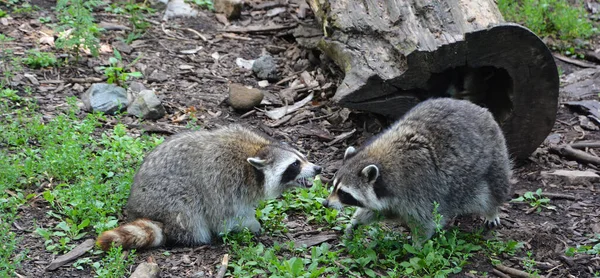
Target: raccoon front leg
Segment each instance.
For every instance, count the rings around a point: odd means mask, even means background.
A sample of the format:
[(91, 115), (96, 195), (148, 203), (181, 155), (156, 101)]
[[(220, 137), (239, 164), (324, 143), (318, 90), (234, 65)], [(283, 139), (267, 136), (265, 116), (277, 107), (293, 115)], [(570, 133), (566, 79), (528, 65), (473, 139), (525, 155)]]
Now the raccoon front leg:
[(244, 228), (248, 228), (250, 232), (256, 235), (260, 234), (261, 225), (255, 217), (254, 213), (250, 214), (240, 216), (234, 217), (227, 221), (226, 226), (227, 231), (237, 232), (241, 232)]
[(350, 222), (347, 226), (345, 230), (345, 234), (349, 236), (351, 238), (353, 235), (354, 229), (358, 227), (360, 225), (367, 225), (375, 221), (376, 219), (376, 214), (374, 211), (364, 208), (357, 208), (357, 209), (353, 215)]

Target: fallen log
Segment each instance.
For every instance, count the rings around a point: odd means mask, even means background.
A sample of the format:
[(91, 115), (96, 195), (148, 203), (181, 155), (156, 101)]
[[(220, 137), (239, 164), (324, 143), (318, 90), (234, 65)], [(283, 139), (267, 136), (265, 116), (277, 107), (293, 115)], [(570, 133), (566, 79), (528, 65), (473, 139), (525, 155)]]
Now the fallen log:
[(418, 0), (405, 1), (399, 0), (366, 1), (360, 0), (307, 0), (320, 26), (316, 27), (299, 26), (294, 32), (297, 41), (305, 47), (320, 50), (345, 72), (345, 76), (332, 99), (341, 106), (376, 113), (396, 119), (418, 103), (430, 97), (450, 97), (467, 99), (490, 109), (504, 131), (511, 154), (518, 159), (527, 158), (543, 141), (550, 132), (555, 120), (558, 104), (559, 75), (552, 54), (544, 43), (531, 31), (517, 24), (506, 23), (493, 0), (464, 1)]

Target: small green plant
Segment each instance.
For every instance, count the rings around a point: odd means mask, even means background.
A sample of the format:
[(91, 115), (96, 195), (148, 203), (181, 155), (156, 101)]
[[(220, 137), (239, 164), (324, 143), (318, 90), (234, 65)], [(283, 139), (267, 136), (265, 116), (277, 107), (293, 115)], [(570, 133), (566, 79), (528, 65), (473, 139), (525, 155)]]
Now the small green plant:
[(568, 247), (565, 253), (568, 256), (573, 257), (576, 253), (580, 253), (592, 255), (599, 255), (600, 253), (600, 234), (596, 234), (593, 238), (589, 240), (592, 245), (587, 245), (572, 247)]
[(26, 57), (21, 61), (26, 65), (32, 68), (44, 68), (57, 65), (57, 60), (53, 53), (41, 52), (38, 50), (34, 49), (26, 51)]
[(59, 36), (55, 43), (56, 47), (75, 52), (76, 61), (79, 59), (80, 51), (87, 49), (95, 57), (99, 55), (99, 40), (97, 37), (101, 30), (94, 22), (91, 10), (102, 1), (95, 0), (91, 1), (75, 0), (58, 0), (56, 8), (57, 12), (57, 17), (60, 23), (58, 28)]
[(1, 9), (0, 10), (0, 18), (6, 17), (8, 14), (7, 12)]
[(96, 273), (97, 277), (126, 277), (130, 274), (129, 267), (134, 264), (135, 254), (135, 250), (130, 250), (126, 257), (123, 255), (121, 246), (117, 247), (112, 247), (104, 258), (99, 262), (95, 262), (91, 265)]
[(110, 84), (115, 83), (118, 85), (123, 85), (125, 81), (127, 81), (130, 77), (134, 77), (138, 78), (142, 77), (141, 72), (127, 72), (125, 68), (130, 68), (140, 57), (136, 58), (133, 62), (129, 64), (124, 66), (122, 65), (123, 61), (120, 52), (116, 49), (114, 49), (114, 57), (109, 58), (109, 67), (103, 67), (105, 75), (108, 78), (106, 82)]
[(39, 17), (38, 20), (41, 21), (39, 22), (43, 24), (52, 22), (52, 18), (50, 17)]
[(527, 259), (525, 259), (522, 261), (524, 269), (525, 269), (528, 274), (533, 277), (539, 277), (539, 271), (534, 267), (536, 267), (536, 263), (534, 259), (533, 258), (533, 254), (531, 251), (527, 251)]
[(186, 0), (185, 2), (194, 4), (199, 7), (203, 9), (214, 10), (214, 4), (212, 0)]
[(17, 72), (22, 69), (21, 60), (13, 55), (14, 53), (13, 49), (9, 46), (14, 39), (3, 34), (0, 34), (0, 71), (2, 71), (3, 78), (0, 82), (0, 87), (5, 87), (10, 86), (11, 80), (14, 76), (16, 71)]
[(513, 202), (527, 202), (532, 208), (537, 210), (537, 212), (540, 212), (542, 208), (544, 208), (552, 210), (556, 210), (556, 206), (550, 205), (550, 199), (542, 196), (542, 189), (538, 188), (535, 193), (530, 191), (526, 192), (521, 196), (510, 201)]
[(537, 34), (541, 36), (555, 36), (561, 40), (586, 39), (597, 32), (592, 23), (587, 17), (587, 13), (583, 7), (582, 1), (575, 1), (579, 4), (574, 5), (565, 0), (524, 0), (520, 1), (510, 0), (498, 0), (498, 6), (506, 20), (523, 24)]

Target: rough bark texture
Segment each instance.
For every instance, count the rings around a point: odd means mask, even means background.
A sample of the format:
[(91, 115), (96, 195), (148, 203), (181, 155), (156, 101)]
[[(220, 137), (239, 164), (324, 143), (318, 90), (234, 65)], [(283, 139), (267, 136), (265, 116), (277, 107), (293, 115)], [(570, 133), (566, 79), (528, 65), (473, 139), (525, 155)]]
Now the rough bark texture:
[(300, 27), (294, 32), (297, 40), (306, 47), (319, 49), (345, 72), (345, 78), (339, 86), (333, 99), (345, 107), (374, 112), (397, 119), (417, 103), (431, 97), (451, 97), (467, 99), (490, 109), (505, 132), (511, 154), (516, 158), (526, 158), (540, 145), (551, 130), (555, 120), (558, 103), (559, 78), (557, 69), (550, 51), (538, 37), (527, 29), (517, 24), (505, 23), (493, 0), (445, 0), (384, 0), (380, 1), (364, 0), (307, 0), (320, 23), (320, 28)]

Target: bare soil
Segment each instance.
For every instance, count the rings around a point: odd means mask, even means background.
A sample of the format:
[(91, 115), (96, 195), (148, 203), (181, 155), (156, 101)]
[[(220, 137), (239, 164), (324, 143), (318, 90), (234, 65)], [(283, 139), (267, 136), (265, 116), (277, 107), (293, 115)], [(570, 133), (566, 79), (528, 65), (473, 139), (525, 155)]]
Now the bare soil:
[[(134, 49), (131, 54), (122, 53), (126, 61), (132, 61), (142, 53), (142, 58), (133, 66), (145, 74), (139, 81), (156, 90), (167, 110), (167, 115), (158, 121), (141, 121), (132, 115), (121, 118), (133, 134), (151, 132), (169, 135), (182, 130), (197, 117), (196, 125), (209, 129), (231, 123), (240, 123), (254, 127), (278, 139), (288, 142), (309, 155), (315, 162), (324, 166), (324, 178), (330, 178), (337, 168), (344, 150), (349, 145), (358, 145), (382, 130), (390, 122), (376, 115), (352, 111), (346, 120), (341, 107), (329, 101), (342, 77), (341, 72), (330, 63), (320, 61), (319, 54), (304, 50), (297, 46), (289, 29), (259, 33), (234, 33), (220, 31), (226, 27), (211, 12), (202, 12), (198, 17), (190, 19), (173, 19), (161, 26), (160, 15), (150, 18), (160, 24), (153, 24), (144, 36), (133, 43)], [(573, 200), (553, 197), (551, 203), (557, 207), (555, 211), (544, 209), (540, 212), (529, 212), (528, 204), (506, 203), (502, 211), (503, 224), (498, 230), (500, 238), (525, 241), (525, 251), (531, 251), (542, 275), (558, 277), (593, 277), (593, 273), (600, 271), (600, 256), (580, 255), (570, 258), (563, 256), (567, 247), (586, 244), (593, 233), (600, 233), (600, 199), (598, 183), (568, 182), (543, 178), (539, 172), (554, 169), (565, 169), (597, 171), (597, 167), (568, 160), (548, 152), (549, 143), (545, 142), (529, 159), (516, 165), (513, 192), (534, 191), (539, 188), (549, 192), (575, 196)], [(233, 110), (226, 102), (229, 82), (257, 87), (258, 80), (251, 71), (236, 66), (236, 58), (255, 59), (266, 51), (275, 57), (282, 78), (291, 77), (280, 84), (270, 84), (264, 89), (267, 93), (266, 99), (274, 104), (266, 107), (278, 107), (282, 102), (278, 94), (288, 87), (304, 69), (320, 82), (313, 101), (303, 109), (303, 116), (277, 125), (260, 111), (247, 115)], [(101, 53), (99, 58), (84, 57), (76, 65), (42, 70), (25, 69), (26, 73), (33, 74), (40, 84), (23, 77), (19, 87), (32, 86), (42, 112), (49, 117), (55, 115), (58, 107), (66, 106), (66, 97), (79, 95), (94, 82), (73, 82), (72, 78), (103, 77), (102, 73), (93, 68), (106, 64), (113, 52)], [(55, 225), (55, 220), (47, 215), (48, 204), (40, 200), (31, 205), (22, 207), (14, 229), (22, 239), (21, 249), (30, 251), (19, 273), (28, 277), (93, 277), (91, 269), (76, 270), (69, 264), (50, 273), (45, 268), (55, 257), (44, 249), (43, 240), (32, 231), (35, 224), (47, 227)], [(200, 272), (213, 276), (224, 254), (228, 252), (226, 247), (218, 244), (196, 248), (167, 247), (140, 252), (137, 257), (137, 264), (152, 256), (161, 268), (161, 277), (189, 277)], [(30, 1), (43, 9), (33, 15), (15, 16), (0, 27), (3, 33), (16, 38), (12, 46), (18, 55), (31, 48), (38, 47), (42, 50), (61, 52), (48, 45), (38, 42), (43, 35), (38, 30), (50, 29), (36, 19), (42, 16), (56, 17), (52, 9), (56, 1)], [(273, 23), (290, 26), (309, 24), (314, 20), (308, 10), (305, 18), (298, 18), (298, 5), (291, 1), (283, 13), (270, 17), (266, 15), (270, 9), (256, 9), (250, 4), (244, 6), (242, 18), (231, 23), (240, 26), (265, 26)], [(551, 136), (561, 135), (557, 143), (600, 139), (599, 133), (580, 129), (576, 113), (561, 105)], [(469, 276), (469, 270), (492, 273), (493, 268), (486, 256), (475, 256), (461, 276)], [(127, 18), (98, 11), (95, 15), (97, 21), (129, 26)], [(126, 36), (128, 31), (111, 31), (103, 32), (101, 42), (109, 45)], [(513, 257), (502, 257), (502, 263), (522, 270), (524, 251)], [(481, 223), (468, 218), (457, 218), (454, 224), (467, 228), (472, 224)], [(289, 220), (301, 224), (301, 231), (316, 231), (316, 227), (305, 224), (297, 217), (292, 216)], [(167, 81), (152, 81), (148, 78), (154, 71), (168, 76)], [(581, 69), (557, 60), (565, 74)], [(299, 101), (310, 92), (299, 90), (294, 99)], [(334, 141), (336, 136), (355, 130), (348, 138)], [(109, 118), (102, 128), (111, 129), (116, 122)], [(196, 49), (202, 47), (196, 54), (182, 54), (181, 50)], [(277, 240), (265, 235), (258, 239), (267, 243)], [(185, 28), (190, 28), (205, 36), (205, 40)], [(561, 101), (569, 100), (570, 96), (561, 96)]]

